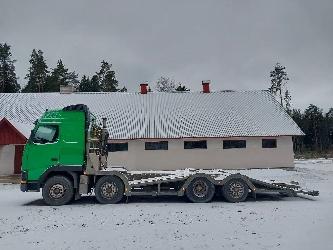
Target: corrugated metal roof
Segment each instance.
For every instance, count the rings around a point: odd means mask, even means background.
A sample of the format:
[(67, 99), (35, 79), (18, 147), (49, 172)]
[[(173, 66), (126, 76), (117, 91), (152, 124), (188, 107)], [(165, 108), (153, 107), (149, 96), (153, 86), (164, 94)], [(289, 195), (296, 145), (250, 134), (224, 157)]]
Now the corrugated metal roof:
[(150, 93), (143, 95), (139, 93), (75, 93), (71, 94), (49, 93), (0, 93), (0, 116), (25, 124), (32, 124), (47, 109), (60, 108), (73, 104), (86, 104), (89, 108), (98, 118), (107, 117), (107, 127), (112, 139), (162, 138), (205, 137), (259, 136), (303, 135), (303, 133), (270, 93), (266, 91), (235, 91), (231, 92), (222, 92), (202, 93), (198, 92), (182, 93)]

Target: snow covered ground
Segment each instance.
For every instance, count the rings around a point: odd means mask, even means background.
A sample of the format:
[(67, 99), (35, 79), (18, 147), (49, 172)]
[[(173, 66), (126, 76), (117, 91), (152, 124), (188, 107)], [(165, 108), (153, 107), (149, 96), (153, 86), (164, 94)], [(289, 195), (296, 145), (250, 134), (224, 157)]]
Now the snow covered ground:
[(320, 190), (320, 197), (293, 198), (274, 195), (260, 195), (257, 200), (250, 198), (245, 203), (231, 204), (217, 198), (212, 203), (202, 204), (187, 203), (184, 198), (130, 198), (129, 204), (105, 205), (97, 204), (93, 197), (86, 197), (69, 205), (60, 207), (49, 207), (44, 205), (41, 199), (41, 193), (20, 193), (18, 185), (0, 185), (0, 249), (158, 249), (313, 249), (333, 249), (333, 160), (310, 160), (305, 161), (296, 161), (296, 171), (285, 171), (291, 175), (293, 179), (310, 189)]

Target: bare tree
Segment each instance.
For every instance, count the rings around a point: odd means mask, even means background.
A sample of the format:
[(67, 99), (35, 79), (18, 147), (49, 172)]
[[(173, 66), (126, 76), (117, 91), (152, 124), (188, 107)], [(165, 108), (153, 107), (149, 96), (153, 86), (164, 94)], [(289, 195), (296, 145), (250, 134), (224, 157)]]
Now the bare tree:
[[(269, 90), (274, 96), (278, 95), (281, 105), (284, 106), (283, 103), (283, 89), (289, 79), (286, 70), (286, 68), (279, 63), (277, 63), (274, 68), (274, 70), (270, 72), (271, 84), (271, 88), (270, 86)], [(287, 94), (291, 95), (288, 93), (287, 93)]]
[(175, 81), (170, 79), (171, 78), (162, 76), (157, 80), (156, 84), (156, 88), (155, 86), (156, 91), (161, 92), (174, 92), (176, 87), (175, 86)]

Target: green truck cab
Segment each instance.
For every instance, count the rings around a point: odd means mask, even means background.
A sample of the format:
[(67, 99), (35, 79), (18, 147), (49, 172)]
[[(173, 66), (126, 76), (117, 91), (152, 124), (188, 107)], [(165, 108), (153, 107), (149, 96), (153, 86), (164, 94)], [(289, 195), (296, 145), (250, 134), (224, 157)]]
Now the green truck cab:
[(85, 122), (84, 112), (70, 112), (62, 110), (54, 110), (52, 111), (47, 111), (36, 124), (36, 125), (32, 132), (24, 151), (22, 166), (22, 171), (28, 174), (27, 180), (37, 182), (44, 173), (52, 168), (62, 166), (73, 166), (81, 168), (84, 164), (85, 146), (85, 130), (84, 126)]
[[(22, 160), (22, 168), (21, 191), (25, 192), (30, 191), (34, 191), (39, 192), (41, 187), (43, 190), (43, 197), (46, 202), (52, 205), (59, 205), (67, 203), (74, 195), (78, 196), (78, 192), (76, 192), (78, 188), (79, 178), (87, 167), (88, 161), (87, 157), (89, 149), (88, 141), (91, 136), (92, 127), (95, 133), (103, 130), (95, 124), (93, 116), (85, 105), (79, 104), (56, 110), (47, 110), (40, 119), (35, 122), (35, 126), (25, 147)], [(100, 143), (89, 143), (92, 145), (100, 145)], [(102, 149), (98, 148), (99, 152), (94, 152), (100, 154)], [(97, 138), (97, 142), (101, 141)]]

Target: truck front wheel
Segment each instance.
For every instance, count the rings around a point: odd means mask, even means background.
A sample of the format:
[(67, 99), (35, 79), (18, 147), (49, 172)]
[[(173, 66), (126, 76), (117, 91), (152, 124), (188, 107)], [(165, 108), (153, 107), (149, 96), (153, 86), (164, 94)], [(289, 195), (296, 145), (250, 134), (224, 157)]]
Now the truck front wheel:
[(46, 204), (54, 206), (58, 206), (67, 204), (71, 201), (74, 195), (74, 190), (73, 185), (70, 179), (64, 176), (53, 176), (46, 181), (42, 189), (42, 195), (44, 200)]
[(95, 194), (97, 201), (103, 204), (113, 204), (117, 203), (123, 198), (124, 194), (124, 185), (121, 179), (116, 176), (104, 176), (97, 181), (95, 188)]

